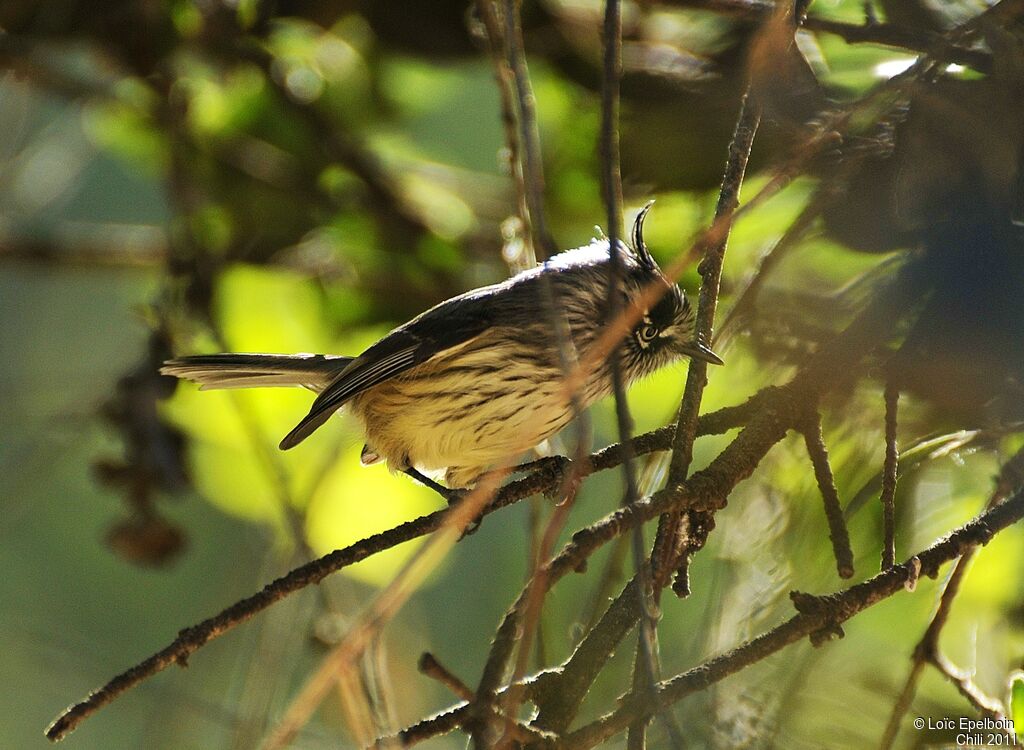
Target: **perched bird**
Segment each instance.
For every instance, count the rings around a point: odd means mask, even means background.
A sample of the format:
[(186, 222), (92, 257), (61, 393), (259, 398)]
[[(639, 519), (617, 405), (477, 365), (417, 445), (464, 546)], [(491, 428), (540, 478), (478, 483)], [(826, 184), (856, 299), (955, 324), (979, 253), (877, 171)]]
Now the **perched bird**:
[[(302, 386), (319, 393), (309, 412), (279, 444), (285, 451), (299, 444), (345, 404), (365, 427), (364, 465), (386, 460), (391, 469), (404, 471), (422, 479), (422, 473), (444, 469), (448, 488), (468, 487), (494, 464), (507, 463), (565, 427), (574, 417), (573, 407), (564, 384), (558, 337), (544, 303), (546, 282), (558, 315), (564, 316), (569, 341), (581, 361), (602, 333), (607, 308), (610, 241), (594, 239), (589, 245), (564, 252), (501, 283), (472, 290), (441, 303), (387, 334), (357, 357), (321, 355), (225, 354), (191, 356), (167, 361), (160, 372), (194, 381), (206, 389), (270, 386)], [(649, 204), (634, 221), (632, 249), (620, 244), (621, 272), (618, 285), (623, 310), (652, 285), (663, 285), (664, 292), (617, 349), (624, 383), (628, 384), (686, 355), (719, 365), (722, 361), (702, 343), (694, 340), (694, 314), (680, 288), (665, 278), (643, 242), (642, 229)], [(607, 358), (586, 376), (578, 394), (583, 407), (612, 392), (611, 371)]]

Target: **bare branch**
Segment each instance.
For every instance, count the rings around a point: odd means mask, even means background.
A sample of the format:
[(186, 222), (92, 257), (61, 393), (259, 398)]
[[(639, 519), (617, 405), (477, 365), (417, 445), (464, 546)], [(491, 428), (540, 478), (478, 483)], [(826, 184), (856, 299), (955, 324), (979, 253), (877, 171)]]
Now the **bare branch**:
[(807, 450), (813, 466), (816, 480), (824, 502), (825, 511), (829, 526), (831, 539), (839, 576), (843, 578), (851, 578), (854, 573), (853, 556), (850, 546), (849, 534), (846, 526), (823, 435), (820, 416), (815, 415), (802, 430)]
[(984, 716), (995, 719), (1005, 717), (1005, 709), (1000, 700), (986, 695), (974, 681), (969, 673), (959, 669), (939, 651), (935, 651), (927, 660), (957, 688), (958, 692), (980, 713)]
[(505, 0), (502, 8), (505, 25), (505, 55), (514, 83), (518, 108), (519, 142), (522, 148), (522, 168), (534, 248), (541, 260), (559, 252), (548, 229), (544, 207), (544, 179), (539, 134), (535, 110), (535, 102), (525, 56), (518, 0)]
[(454, 693), (459, 698), (464, 701), (471, 701), (475, 698), (472, 690), (461, 680), (448, 670), (429, 652), (424, 652), (421, 656), (418, 665), (420, 672), (435, 679)]
[[(706, 343), (711, 341), (726, 247), (732, 216), (738, 207), (740, 190), (760, 117), (760, 106), (751, 100), (749, 89), (742, 99), (733, 138), (729, 150), (714, 222), (723, 222), (725, 227), (715, 242), (707, 247), (700, 269), (702, 281), (696, 312), (695, 336)], [(697, 421), (704, 389), (707, 382), (707, 364), (699, 360), (691, 360), (677, 419), (668, 482), (681, 482), (689, 471)], [(684, 582), (688, 577), (685, 566), (698, 547), (688, 548), (682, 536), (691, 528), (710, 525), (708, 518), (692, 515), (687, 520), (679, 513), (660, 519), (651, 563), (659, 587), (664, 586), (673, 571), (679, 571)]]
[(899, 452), (897, 442), (897, 418), (899, 395), (899, 389), (891, 379), (886, 384), (884, 393), (885, 407), (885, 452), (882, 487), (880, 499), (883, 510), (883, 545), (881, 565), (884, 569), (895, 564), (895, 497), (897, 482)]

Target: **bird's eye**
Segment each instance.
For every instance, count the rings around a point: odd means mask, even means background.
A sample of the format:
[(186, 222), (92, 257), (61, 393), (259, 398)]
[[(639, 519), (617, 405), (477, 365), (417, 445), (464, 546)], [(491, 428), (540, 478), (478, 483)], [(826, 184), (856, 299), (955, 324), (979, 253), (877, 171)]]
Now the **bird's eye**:
[(657, 327), (653, 325), (648, 324), (643, 326), (639, 330), (639, 336), (641, 341), (649, 343), (657, 337), (659, 332)]

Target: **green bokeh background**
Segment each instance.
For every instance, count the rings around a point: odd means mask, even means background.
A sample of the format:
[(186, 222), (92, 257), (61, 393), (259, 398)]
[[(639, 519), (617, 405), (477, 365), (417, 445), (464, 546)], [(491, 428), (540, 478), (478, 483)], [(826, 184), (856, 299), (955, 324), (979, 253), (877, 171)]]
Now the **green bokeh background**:
[[(86, 28), (38, 41), (38, 64), (102, 89), (103, 95), (62, 96), (33, 74), (0, 77), (0, 316), (0, 503), (0, 686), (0, 748), (43, 748), (42, 730), (61, 707), (167, 643), (180, 630), (256, 590), (298, 563), (439, 507), (439, 498), (382, 467), (359, 467), (360, 435), (348, 417), (334, 420), (295, 452), (278, 453), (275, 444), (309, 406), (301, 391), (202, 393), (182, 385), (159, 413), (187, 436), (191, 489), (158, 497), (159, 510), (188, 536), (184, 552), (158, 568), (132, 565), (103, 544), (111, 526), (127, 513), (122, 495), (95, 482), (94, 461), (121, 453), (121, 438), (97, 415), (121, 376), (140, 361), (161, 299), (178, 351), (314, 351), (356, 353), (390, 328), (450, 294), (507, 277), (499, 226), (515, 205), (498, 157), (504, 138), (491, 66), (483, 55), (434, 56), (387, 43), (365, 9), (347, 10), (330, 23), (282, 17), (263, 29), (245, 25), (253, 3), (238, 4), (239, 34), (254, 36), (274, 71), (207, 46), (210, 21), (196, 5), (178, 0), (159, 9), (169, 26), (160, 82), (140, 77)], [(244, 748), (257, 746), (345, 626), (416, 548), (407, 546), (357, 565), (289, 599), (199, 651), (185, 670), (169, 669), (106, 708), (64, 742), (68, 748)], [(918, 639), (933, 612), (940, 583), (929, 580), (850, 621), (845, 639), (816, 650), (802, 643), (680, 704), (675, 713), (694, 746), (862, 747), (877, 741)], [(692, 570), (693, 594), (687, 601), (666, 597), (659, 634), (665, 675), (677, 673), (789, 617), (789, 590), (828, 592), (839, 587), (816, 487), (800, 440), (790, 436), (737, 491)], [(503, 510), (457, 546), (386, 630), (380, 647), (399, 726), (449, 705), (453, 698), (414, 667), (426, 649), (471, 684), (476, 682), (493, 630), (525, 579), (532, 524), (550, 510), (543, 498)], [(602, 219), (597, 177), (598, 98), (540, 54), (531, 63), (547, 174), (552, 230), (561, 246), (584, 245)], [(1012, 527), (979, 555), (942, 641), (947, 653), (993, 695), (1005, 697), (1008, 674), (1024, 656), (1022, 531)], [(1010, 439), (993, 450), (956, 452), (928, 462), (901, 482), (898, 557), (904, 558), (979, 512), (1001, 458), (1018, 446)], [(868, 380), (824, 424), (841, 497), (848, 500), (878, 473), (882, 458), (882, 387)], [(625, 165), (628, 218), (651, 196), (659, 200), (648, 224), (648, 242), (663, 261), (674, 257), (714, 211), (715, 187), (661, 189)], [(885, 261), (885, 256), (857, 254), (815, 234), (772, 277), (771, 292), (784, 300), (834, 292)], [(586, 576), (571, 576), (553, 591), (544, 610), (543, 645), (548, 664), (567, 656), (596, 605), (601, 572), (625, 564), (622, 547), (597, 554)], [(760, 253), (786, 229), (815, 186), (803, 178), (735, 226), (725, 264), (725, 307)], [(381, 221), (371, 193), (351, 165), (326, 162), (306, 107), (375, 156), (419, 230)], [(733, 405), (789, 373), (738, 335), (724, 352), (728, 365), (711, 373), (704, 409)], [(850, 96), (878, 82), (875, 66), (907, 55), (822, 37), (825, 82)], [(670, 422), (682, 391), (686, 365), (679, 364), (636, 386), (629, 397), (638, 433)], [(181, 249), (213, 259), (207, 322), (180, 305), (183, 281), (166, 273), (160, 258)], [(569, 532), (615, 508), (620, 500), (620, 476), (611, 471), (588, 480), (568, 523)], [(332, 695), (291, 747), (352, 747), (337, 698)], [(881, 512), (869, 501), (850, 525), (859, 577), (877, 569)], [(910, 716), (974, 715), (952, 687), (927, 671)], [(622, 649), (587, 701), (587, 716), (608, 709), (629, 679), (632, 649)], [(900, 437), (908, 441), (932, 427), (925, 407), (908, 401)], [(594, 447), (615, 442), (611, 405), (594, 407)], [(729, 441), (727, 436), (699, 440), (694, 463), (704, 465)], [(861, 3), (832, 2), (820, 10), (853, 19)], [(462, 748), (462, 736), (433, 739), (425, 747)], [(751, 196), (768, 178), (755, 170), (743, 191)], [(645, 463), (645, 481), (654, 482), (663, 466)], [(724, 150), (692, 157), (723, 163)], [(694, 293), (697, 276), (692, 269), (681, 281)], [(651, 744), (669, 746), (656, 726)], [(931, 738), (905, 733), (908, 746)]]

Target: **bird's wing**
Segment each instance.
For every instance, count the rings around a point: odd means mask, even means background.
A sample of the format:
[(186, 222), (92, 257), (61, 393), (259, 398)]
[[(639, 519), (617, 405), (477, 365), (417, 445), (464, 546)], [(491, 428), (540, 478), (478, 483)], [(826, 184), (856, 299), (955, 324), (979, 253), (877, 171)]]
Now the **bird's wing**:
[(298, 444), (324, 423), (334, 412), (355, 396), (408, 370), (455, 346), (467, 342), (481, 333), (490, 325), (494, 307), (478, 289), (477, 292), (454, 298), (439, 305), (390, 333), (356, 358), (321, 392), (312, 405), (309, 414), (280, 442), (280, 449), (286, 450)]

